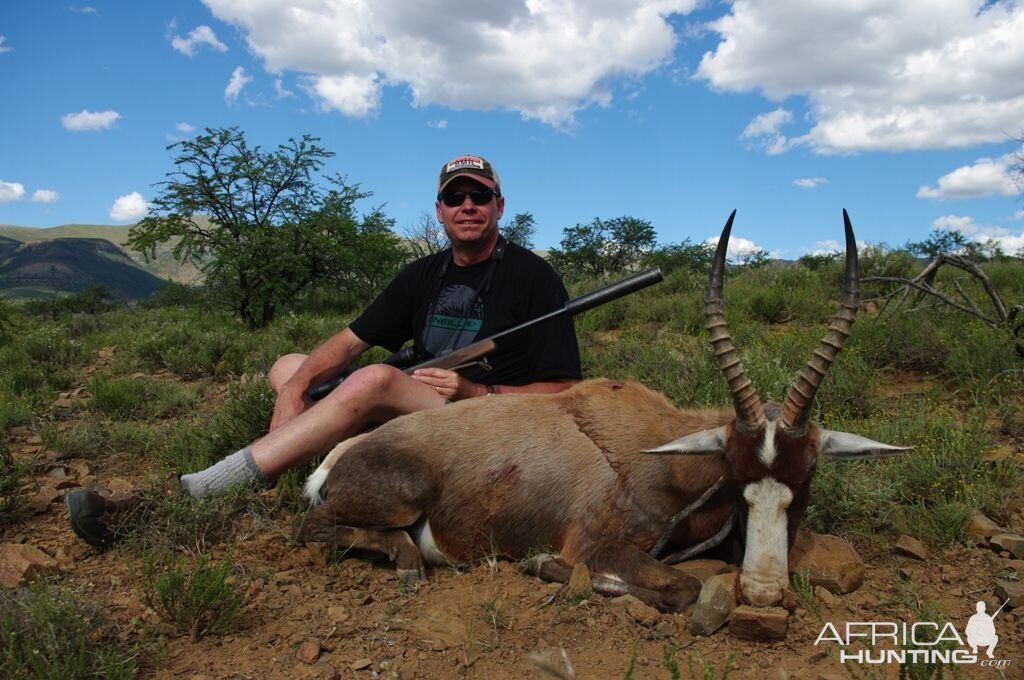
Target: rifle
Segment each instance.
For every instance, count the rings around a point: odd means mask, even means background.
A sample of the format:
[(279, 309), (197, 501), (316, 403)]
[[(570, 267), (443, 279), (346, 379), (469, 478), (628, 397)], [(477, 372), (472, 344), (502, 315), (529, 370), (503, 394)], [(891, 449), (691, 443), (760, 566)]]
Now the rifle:
[[(527, 329), (566, 315), (573, 316), (647, 287), (663, 280), (663, 275), (659, 267), (653, 267), (570, 300), (563, 307), (475, 342), (465, 347), (413, 365), (415, 358), (413, 348), (408, 347), (388, 357), (381, 363), (401, 368), (408, 374), (420, 368), (439, 368), (457, 371), (462, 368), (479, 363), (482, 359), (496, 350), (502, 342)], [(321, 399), (344, 381), (351, 372), (347, 372), (325, 383), (316, 385), (308, 389), (307, 396), (314, 401)]]

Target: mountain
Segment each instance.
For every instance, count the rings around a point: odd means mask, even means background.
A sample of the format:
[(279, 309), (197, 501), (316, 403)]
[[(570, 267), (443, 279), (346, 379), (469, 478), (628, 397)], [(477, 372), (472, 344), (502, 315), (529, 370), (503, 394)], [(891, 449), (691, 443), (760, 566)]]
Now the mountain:
[[(83, 224), (67, 224), (49, 228), (40, 228), (0, 224), (0, 257), (5, 257), (8, 252), (6, 242), (26, 243), (72, 238), (93, 239), (103, 239), (125, 250), (130, 226), (97, 225)], [(138, 267), (160, 278), (191, 284), (200, 282), (203, 277), (201, 272), (193, 265), (180, 265), (174, 259), (172, 253), (173, 241), (158, 247), (155, 258), (147, 262), (142, 255), (134, 251), (122, 250)]]
[(58, 238), (21, 243), (10, 238), (0, 237), (0, 292), (8, 298), (32, 298), (59, 292), (77, 292), (93, 285), (103, 285), (115, 299), (136, 299), (149, 297), (160, 287), (162, 280), (152, 273), (144, 270), (119, 247), (109, 240), (98, 238)]

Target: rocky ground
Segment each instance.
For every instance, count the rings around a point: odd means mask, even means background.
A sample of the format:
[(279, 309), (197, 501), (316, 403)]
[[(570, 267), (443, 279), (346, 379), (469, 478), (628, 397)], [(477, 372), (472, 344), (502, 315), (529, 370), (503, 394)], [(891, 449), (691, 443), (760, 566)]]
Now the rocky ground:
[[(429, 582), (415, 588), (402, 587), (388, 563), (328, 557), (319, 546), (299, 546), (290, 539), (297, 519), (284, 511), (239, 518), (233, 557), (245, 595), (244, 611), (236, 632), (195, 641), (170, 635), (144, 601), (138, 558), (118, 549), (100, 552), (75, 539), (67, 524), (61, 492), (80, 485), (131, 486), (147, 474), (144, 462), (125, 453), (104, 461), (70, 459), (36, 467), (36, 474), (24, 489), (28, 503), (18, 518), (4, 526), (0, 549), (0, 577), (8, 588), (38, 575), (48, 575), (101, 604), (123, 640), (139, 647), (142, 678), (212, 678), (689, 678), (688, 660), (698, 677), (718, 678), (732, 658), (732, 678), (781, 679), (878, 678), (897, 677), (899, 665), (861, 666), (839, 663), (840, 645), (830, 641), (814, 644), (828, 622), (841, 632), (847, 622), (913, 621), (911, 612), (933, 602), (961, 635), (979, 600), (993, 613), (1006, 598), (1012, 599), (994, 621), (1000, 639), (994, 655), (1003, 668), (971, 664), (959, 667), (965, 678), (1024, 678), (1024, 612), (1020, 580), (1024, 568), (1024, 494), (1018, 491), (1009, 501), (1002, 526), (992, 526), (976, 517), (973, 542), (940, 551), (905, 536), (890, 545), (856, 545), (857, 553), (844, 540), (803, 537), (790, 566), (806, 568), (816, 584), (813, 598), (790, 597), (789, 611), (755, 612), (753, 622), (733, 611), (732, 622), (705, 636), (693, 633), (695, 627), (711, 628), (733, 608), (730, 566), (709, 561), (683, 567), (719, 584), (716, 596), (694, 613), (662, 614), (633, 599), (586, 596), (586, 574), (578, 572), (574, 591), (524, 575), (517, 565), (501, 561), (431, 571)], [(44, 462), (49, 454), (29, 429), (19, 429), (8, 438), (14, 456)], [(226, 545), (211, 546), (214, 556), (225, 554)], [(719, 674), (704, 675), (705, 665)]]

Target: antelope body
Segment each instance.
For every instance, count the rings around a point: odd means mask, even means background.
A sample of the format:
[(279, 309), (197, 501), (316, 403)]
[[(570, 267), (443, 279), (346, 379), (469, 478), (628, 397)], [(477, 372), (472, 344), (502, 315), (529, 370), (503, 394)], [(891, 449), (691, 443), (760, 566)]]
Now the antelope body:
[(846, 212), (847, 262), (843, 298), (825, 337), (782, 403), (762, 406), (738, 359), (724, 320), (722, 289), (726, 248), (735, 212), (724, 228), (710, 276), (705, 311), (715, 355), (734, 397), (734, 410), (678, 410), (662, 395), (633, 382), (601, 379), (582, 382), (558, 394), (510, 395), (460, 401), (442, 409), (406, 415), (335, 447), (305, 486), (310, 500), (326, 499), (309, 512), (299, 531), (299, 540), (382, 551), (395, 561), (403, 580), (424, 578), (424, 562), (458, 562), (493, 554), (519, 559), (547, 549), (556, 553), (532, 557), (529, 570), (548, 580), (567, 581), (574, 563), (583, 562), (590, 568), (595, 590), (608, 594), (630, 593), (664, 611), (682, 610), (696, 599), (702, 584), (656, 558), (668, 552), (680, 558), (719, 541), (730, 530), (734, 510), (747, 537), (739, 585), (742, 597), (756, 606), (778, 603), (788, 582), (787, 553), (807, 502), (818, 454), (843, 457), (885, 455), (906, 450), (845, 433), (822, 430), (809, 421), (814, 394), (849, 331), (856, 305), (857, 260), (852, 230)]

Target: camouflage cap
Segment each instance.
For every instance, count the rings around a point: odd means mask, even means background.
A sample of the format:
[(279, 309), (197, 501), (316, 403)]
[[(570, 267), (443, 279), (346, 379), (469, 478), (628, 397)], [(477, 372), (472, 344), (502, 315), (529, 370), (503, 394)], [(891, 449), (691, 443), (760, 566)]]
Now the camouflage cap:
[(452, 181), (459, 177), (468, 177), (495, 191), (496, 194), (501, 195), (499, 175), (489, 161), (480, 156), (462, 155), (447, 162), (442, 166), (439, 177), (438, 190), (439, 194)]

